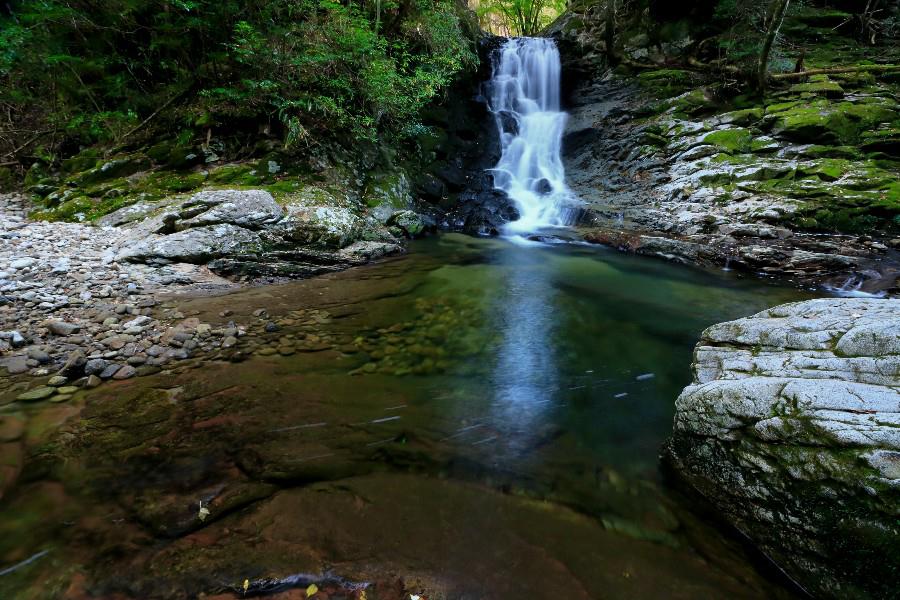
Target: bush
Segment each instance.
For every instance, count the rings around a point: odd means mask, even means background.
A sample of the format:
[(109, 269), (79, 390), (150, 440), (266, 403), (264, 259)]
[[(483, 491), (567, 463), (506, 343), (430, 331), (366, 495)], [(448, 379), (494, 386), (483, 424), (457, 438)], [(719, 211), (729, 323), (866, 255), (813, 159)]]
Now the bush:
[(289, 144), (307, 143), (321, 136), (374, 140), (383, 135), (402, 135), (417, 131), (419, 110), (451, 82), (460, 70), (475, 66), (477, 59), (462, 23), (467, 13), (452, 0), (386, 0), (340, 4), (331, 0), (106, 0), (14, 0), (0, 9), (0, 106), (13, 117), (5, 137), (18, 145), (42, 131), (31, 150), (53, 157), (55, 150), (99, 143), (117, 143), (162, 107), (154, 123), (166, 122), (168, 126), (210, 127), (240, 124), (265, 127), (282, 134)]

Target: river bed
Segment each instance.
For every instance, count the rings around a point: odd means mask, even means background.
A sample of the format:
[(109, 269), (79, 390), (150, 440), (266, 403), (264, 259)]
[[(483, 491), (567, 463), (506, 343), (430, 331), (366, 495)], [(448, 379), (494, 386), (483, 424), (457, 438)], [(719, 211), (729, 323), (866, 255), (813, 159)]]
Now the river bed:
[(416, 242), (407, 256), (309, 280), (175, 302), (184, 314), (205, 320), (256, 322), (231, 361), (198, 361), (175, 370), (79, 392), (68, 404), (3, 405), (3, 416), (23, 422), (23, 436), (6, 445), (27, 456), (20, 481), (0, 502), (0, 598), (138, 598), (251, 597), (261, 592), (302, 599), (313, 582), (320, 598), (477, 598), (792, 597), (791, 593), (712, 520), (668, 487), (658, 470), (658, 447), (671, 431), (674, 399), (689, 380), (692, 349), (703, 327), (814, 294), (727, 272), (709, 272), (621, 254), (595, 246), (522, 244), (450, 234)]

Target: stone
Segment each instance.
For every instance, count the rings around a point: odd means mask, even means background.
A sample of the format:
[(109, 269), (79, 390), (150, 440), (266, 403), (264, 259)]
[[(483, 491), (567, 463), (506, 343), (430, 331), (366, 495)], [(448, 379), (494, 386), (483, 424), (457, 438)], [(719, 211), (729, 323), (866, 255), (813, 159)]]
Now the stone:
[(116, 364), (108, 364), (99, 374), (100, 379), (108, 379), (113, 377), (122, 367), (122, 365)]
[(118, 369), (113, 376), (113, 379), (119, 380), (126, 379), (130, 378), (136, 375), (137, 371), (134, 366), (129, 365), (125, 365)]
[(2, 364), (6, 369), (9, 375), (15, 375), (25, 373), (29, 370), (29, 367), (25, 356), (12, 356), (2, 360)]
[(17, 396), (17, 400), (25, 402), (30, 402), (39, 401), (48, 398), (56, 393), (56, 388), (45, 386), (35, 388), (28, 391)]
[(70, 353), (62, 368), (60, 369), (59, 374), (72, 378), (79, 376), (82, 374), (87, 361), (83, 353), (79, 348)]
[(196, 227), (226, 223), (250, 229), (257, 229), (280, 220), (284, 212), (270, 193), (262, 190), (208, 190), (195, 194), (179, 208), (184, 212), (192, 212), (205, 208), (200, 214), (177, 222), (177, 227), (182, 228)]
[(773, 307), (754, 316), (709, 327), (695, 350), (694, 380), (677, 399), (674, 432), (664, 451), (665, 460), (682, 481), (705, 498), (730, 522), (815, 597), (837, 598), (851, 596), (888, 597), (893, 593), (893, 568), (900, 560), (900, 524), (895, 517), (900, 495), (900, 300), (856, 298), (814, 300)]
[(291, 201), (286, 204), (286, 216), (270, 231), (281, 238), (292, 243), (306, 245), (320, 249), (338, 249), (349, 245), (360, 237), (364, 225), (362, 219), (351, 209), (338, 206), (309, 205), (304, 201)]
[(40, 364), (46, 364), (50, 362), (51, 358), (49, 353), (39, 348), (35, 347), (30, 347), (27, 352), (28, 357), (34, 359)]
[(56, 320), (50, 320), (45, 325), (52, 334), (62, 336), (66, 336), (78, 333), (81, 329), (79, 325), (67, 322)]
[(117, 255), (117, 260), (122, 260), (143, 262), (153, 260), (178, 261), (192, 263), (203, 263), (213, 258), (236, 254), (251, 254), (261, 250), (261, 242), (258, 233), (230, 224), (220, 224), (188, 229), (168, 235), (158, 235), (127, 240)]
[(85, 387), (90, 389), (95, 388), (101, 384), (102, 380), (96, 375), (89, 375), (85, 383)]
[(53, 387), (57, 387), (64, 386), (69, 381), (67, 377), (59, 375), (51, 377), (47, 383), (47, 385)]
[(26, 344), (26, 340), (22, 334), (19, 331), (13, 330), (11, 331), (0, 331), (0, 340), (8, 341), (11, 347), (16, 348), (22, 347)]
[(88, 360), (84, 366), (84, 373), (89, 376), (102, 373), (108, 366), (109, 362), (101, 358), (97, 358)]

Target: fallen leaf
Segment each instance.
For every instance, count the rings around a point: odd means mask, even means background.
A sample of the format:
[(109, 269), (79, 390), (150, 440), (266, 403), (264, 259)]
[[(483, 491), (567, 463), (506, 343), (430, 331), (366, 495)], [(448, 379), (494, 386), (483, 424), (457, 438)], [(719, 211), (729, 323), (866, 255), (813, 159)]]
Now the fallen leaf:
[(314, 595), (318, 592), (318, 587), (314, 584), (310, 584), (306, 590), (306, 594), (307, 598), (308, 598)]

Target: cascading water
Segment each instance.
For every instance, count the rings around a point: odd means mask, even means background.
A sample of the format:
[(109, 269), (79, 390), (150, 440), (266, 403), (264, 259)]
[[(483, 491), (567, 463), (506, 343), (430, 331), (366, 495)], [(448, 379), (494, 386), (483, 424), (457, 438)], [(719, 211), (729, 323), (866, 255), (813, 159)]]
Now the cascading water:
[(560, 59), (558, 50), (553, 40), (541, 38), (511, 38), (502, 46), (488, 86), (490, 111), (494, 114), (499, 132), (502, 152), (498, 164), (492, 169), (495, 188), (502, 190), (515, 202), (520, 214), (519, 220), (507, 224), (506, 229), (512, 233), (532, 232), (541, 228), (566, 225), (565, 204), (573, 198), (565, 183), (564, 169), (561, 159), (561, 140), (567, 116), (560, 108)]

